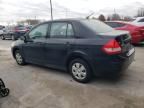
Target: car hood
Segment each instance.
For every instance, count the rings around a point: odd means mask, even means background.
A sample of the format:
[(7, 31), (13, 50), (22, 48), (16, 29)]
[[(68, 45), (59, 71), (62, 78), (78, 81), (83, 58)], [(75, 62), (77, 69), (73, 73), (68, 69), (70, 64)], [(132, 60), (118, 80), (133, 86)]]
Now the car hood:
[(24, 44), (24, 41), (19, 39), (19, 40), (14, 41), (11, 45), (11, 47), (14, 47)]

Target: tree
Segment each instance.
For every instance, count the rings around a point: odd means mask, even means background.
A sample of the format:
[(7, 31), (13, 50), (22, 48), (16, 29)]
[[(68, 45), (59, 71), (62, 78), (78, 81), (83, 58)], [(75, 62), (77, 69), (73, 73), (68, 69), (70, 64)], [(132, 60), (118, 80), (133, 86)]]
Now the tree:
[(121, 18), (119, 14), (115, 13), (113, 15), (112, 13), (111, 19), (114, 20), (121, 20)]
[(131, 21), (133, 19), (129, 16), (124, 16), (123, 20), (126, 21)]
[(105, 17), (102, 13), (98, 18), (99, 20), (104, 22), (105, 21), (106, 21)]
[(25, 20), (19, 21), (16, 23), (20, 24), (25, 25), (23, 24), (35, 25), (40, 23), (40, 20), (30, 19)]
[(107, 18), (107, 21), (110, 21), (111, 19), (111, 17), (109, 15)]
[(40, 23), (40, 21), (39, 20), (27, 19), (28, 20), (24, 21), (30, 25), (35, 25)]

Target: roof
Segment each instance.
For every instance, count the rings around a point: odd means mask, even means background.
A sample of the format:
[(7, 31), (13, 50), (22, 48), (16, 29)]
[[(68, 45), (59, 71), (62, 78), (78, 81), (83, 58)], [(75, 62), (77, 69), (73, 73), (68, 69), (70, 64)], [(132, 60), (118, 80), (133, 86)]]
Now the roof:
[(66, 19), (58, 19), (46, 21), (46, 22), (50, 22), (61, 21), (77, 21), (78, 22), (84, 20), (95, 20), (97, 19), (92, 19), (80, 18), (68, 18)]
[(132, 22), (120, 21), (104, 21), (107, 22), (114, 22), (126, 24), (132, 24), (130, 25), (134, 24)]
[(46, 22), (58, 21), (76, 21), (85, 20), (87, 19), (81, 18), (69, 18), (65, 19), (60, 19), (50, 20)]

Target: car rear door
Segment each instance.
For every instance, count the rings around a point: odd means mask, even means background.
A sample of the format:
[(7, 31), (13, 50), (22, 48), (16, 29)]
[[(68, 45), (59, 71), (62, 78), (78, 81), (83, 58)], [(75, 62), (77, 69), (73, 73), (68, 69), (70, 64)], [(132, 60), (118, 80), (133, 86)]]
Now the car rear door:
[(68, 52), (70, 49), (74, 39), (73, 36), (74, 38), (74, 33), (73, 29), (72, 24), (65, 22), (54, 22), (52, 23), (51, 24), (51, 28), (49, 33), (49, 37), (46, 42), (46, 50), (47, 64), (52, 66), (56, 66), (60, 68), (64, 68), (65, 64), (65, 60)]
[(47, 36), (48, 24), (46, 23), (44, 24), (42, 24), (36, 27), (29, 32), (27, 38), (27, 42), (23, 45), (23, 49), (25, 60), (31, 63), (41, 64), (45, 64), (45, 51), (44, 53), (46, 37)]

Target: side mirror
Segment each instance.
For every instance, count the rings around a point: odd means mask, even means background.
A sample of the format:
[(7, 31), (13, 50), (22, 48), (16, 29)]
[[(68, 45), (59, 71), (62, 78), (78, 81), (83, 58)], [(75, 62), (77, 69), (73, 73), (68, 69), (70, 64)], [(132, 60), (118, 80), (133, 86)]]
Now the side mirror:
[(25, 42), (26, 40), (26, 36), (22, 36), (19, 38)]
[(26, 35), (22, 36), (19, 38), (25, 42), (25, 43), (28, 42), (33, 42), (33, 40), (32, 39), (28, 39)]

